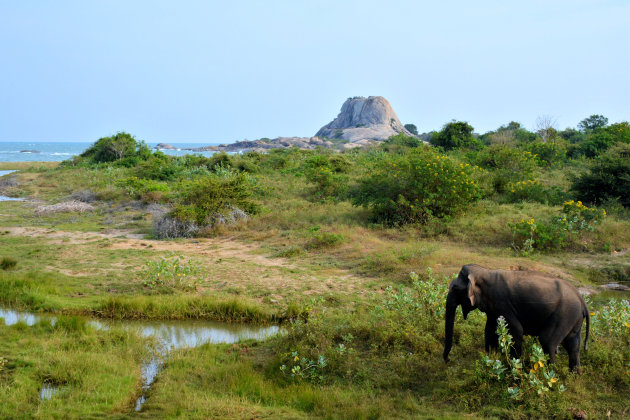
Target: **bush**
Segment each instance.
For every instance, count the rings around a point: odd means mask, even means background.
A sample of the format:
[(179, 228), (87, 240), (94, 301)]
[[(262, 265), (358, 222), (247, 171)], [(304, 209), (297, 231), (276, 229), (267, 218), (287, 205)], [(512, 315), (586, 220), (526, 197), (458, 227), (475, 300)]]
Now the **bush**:
[(584, 231), (593, 231), (596, 225), (602, 221), (606, 214), (605, 210), (586, 207), (580, 201), (576, 202), (572, 200), (564, 203), (561, 215), (554, 218), (547, 222), (531, 219), (527, 220), (523, 219), (520, 223), (509, 224), (513, 235), (513, 248), (525, 254), (531, 253), (535, 250), (552, 250), (564, 248), (568, 245)]
[(159, 151), (157, 151), (148, 159), (139, 163), (136, 167), (134, 173), (139, 178), (154, 180), (166, 181), (175, 179), (178, 173), (178, 169), (172, 162), (170, 157)]
[(3, 257), (0, 261), (0, 268), (3, 270), (9, 270), (14, 269), (17, 265), (17, 260), (13, 258), (9, 257)]
[(481, 361), (486, 370), (478, 379), (483, 380), (488, 376), (504, 385), (505, 394), (514, 400), (519, 401), (525, 398), (537, 398), (544, 399), (546, 394), (554, 390), (562, 393), (567, 389), (559, 383), (555, 371), (549, 367), (547, 363), (548, 358), (538, 343), (532, 344), (523, 356), (529, 359), (529, 366), (526, 366), (523, 360), (510, 357), (514, 337), (508, 332), (508, 325), (503, 316), (498, 319), (496, 333), (499, 338), (500, 354), (497, 359), (492, 359), (486, 355), (482, 357)]
[(139, 199), (150, 194), (150, 193), (159, 192), (163, 195), (169, 192), (170, 188), (168, 184), (164, 182), (147, 179), (142, 179), (134, 176), (132, 177), (128, 177), (117, 181), (116, 185), (121, 188), (130, 196), (134, 198)]
[(493, 145), (482, 151), (477, 155), (477, 161), (478, 165), (492, 171), (492, 182), (493, 188), (496, 192), (500, 193), (507, 192), (509, 184), (530, 179), (537, 167), (540, 161), (536, 154), (516, 148), (505, 145)]
[(557, 140), (552, 142), (542, 142), (538, 141), (529, 143), (524, 146), (524, 150), (528, 151), (536, 158), (536, 163), (542, 166), (546, 166), (548, 167), (565, 161), (567, 156), (567, 146), (565, 141), (561, 140)]
[(258, 206), (250, 198), (252, 194), (252, 182), (245, 174), (228, 171), (220, 175), (216, 174), (210, 175), (197, 179), (184, 182), (181, 186), (181, 195), (174, 209), (169, 215), (181, 222), (193, 222), (201, 227), (214, 225), (216, 221), (227, 216), (236, 209), (242, 210), (248, 214), (254, 214), (258, 212)]
[(338, 199), (344, 196), (347, 188), (348, 178), (344, 173), (347, 173), (351, 165), (350, 161), (345, 156), (339, 155), (324, 155), (318, 154), (305, 159), (301, 166), (307, 180), (315, 186), (313, 194), (317, 199), (327, 199), (329, 198)]
[(596, 159), (590, 164), (588, 172), (574, 179), (572, 189), (580, 199), (588, 203), (600, 204), (606, 201), (618, 199), (621, 204), (625, 207), (630, 207), (630, 144), (619, 143), (607, 152)]
[(195, 221), (180, 221), (168, 215), (163, 215), (157, 219), (154, 224), (154, 230), (155, 236), (159, 239), (169, 239), (193, 237), (197, 235), (200, 230)]
[(187, 290), (195, 290), (200, 281), (201, 270), (198, 262), (192, 261), (184, 261), (183, 256), (167, 258), (163, 257), (156, 261), (147, 261), (146, 266), (141, 275), (143, 284), (152, 289), (163, 287)]
[[(79, 157), (89, 163), (105, 163), (117, 161), (121, 161), (126, 158), (131, 162), (130, 158), (138, 158), (142, 160), (148, 159), (151, 155), (149, 147), (142, 141), (138, 142), (132, 135), (124, 132), (120, 132), (113, 136), (101, 138), (81, 154)], [(125, 166), (134, 166), (133, 164)]]
[(371, 210), (374, 221), (391, 225), (399, 225), (407, 223), (424, 223), (433, 217), (442, 218), (456, 213), (462, 210), (480, 197), (480, 188), (472, 178), (472, 173), (478, 169), (467, 164), (458, 164), (447, 157), (439, 155), (434, 149), (426, 146), (412, 149), (405, 155), (376, 154), (369, 175), (359, 180), (358, 186), (354, 192), (352, 201), (355, 206), (363, 206)]
[(321, 225), (317, 225), (309, 229), (311, 236), (310, 240), (305, 244), (305, 249), (309, 250), (313, 250), (325, 248), (329, 248), (337, 245), (343, 242), (345, 238), (344, 238), (343, 234), (337, 233), (321, 231)]
[(446, 150), (456, 149), (457, 148), (482, 148), (482, 143), (473, 136), (473, 127), (465, 122), (452, 120), (453, 121), (444, 125), (441, 131), (438, 132), (433, 135), (430, 140), (431, 144), (442, 147)]
[(556, 186), (546, 189), (538, 180), (530, 179), (529, 180), (519, 181), (507, 185), (505, 198), (507, 202), (513, 203), (525, 201), (533, 202), (537, 202), (550, 205), (557, 205), (562, 203), (566, 198), (566, 193)]
[(606, 151), (616, 143), (630, 143), (630, 123), (626, 122), (621, 122), (605, 127), (596, 128), (588, 134), (586, 140), (581, 145), (581, 153), (589, 157), (594, 157)]
[(420, 139), (413, 137), (407, 136), (401, 133), (397, 135), (390, 137), (381, 144), (381, 148), (386, 151), (391, 152), (403, 153), (409, 148), (421, 147), (424, 143)]

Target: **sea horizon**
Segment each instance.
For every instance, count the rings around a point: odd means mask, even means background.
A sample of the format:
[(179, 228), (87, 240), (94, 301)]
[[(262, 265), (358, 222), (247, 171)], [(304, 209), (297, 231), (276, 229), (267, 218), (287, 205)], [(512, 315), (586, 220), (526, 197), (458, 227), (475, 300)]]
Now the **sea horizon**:
[[(93, 144), (93, 141), (81, 142), (74, 141), (70, 142), (56, 141), (0, 141), (0, 162), (50, 161), (62, 161), (73, 157), (80, 154)], [(206, 155), (210, 156), (216, 152), (194, 152), (183, 149), (190, 148), (196, 148), (206, 146), (215, 146), (224, 143), (214, 142), (195, 143), (193, 142), (147, 142), (147, 145), (153, 149), (159, 144), (163, 143), (171, 145), (177, 149), (160, 149), (163, 153), (176, 156), (181, 156), (192, 153)]]

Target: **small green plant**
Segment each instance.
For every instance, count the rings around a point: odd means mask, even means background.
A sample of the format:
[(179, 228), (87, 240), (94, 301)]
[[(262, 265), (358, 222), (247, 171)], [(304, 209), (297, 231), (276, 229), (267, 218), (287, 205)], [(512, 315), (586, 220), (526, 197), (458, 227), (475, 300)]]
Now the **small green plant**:
[(315, 359), (311, 359), (304, 357), (300, 357), (298, 351), (294, 351), (285, 355), (286, 363), (281, 365), (280, 369), (283, 374), (289, 377), (299, 380), (306, 380), (310, 382), (319, 383), (323, 382), (325, 378), (324, 371), (327, 365), (326, 359), (324, 355), (320, 355)]
[(389, 286), (385, 289), (385, 297), (382, 305), (384, 309), (398, 313), (405, 318), (412, 320), (419, 316), (426, 317), (428, 313), (433, 319), (440, 319), (444, 314), (444, 303), (448, 290), (449, 277), (444, 277), (442, 280), (434, 278), (432, 269), (427, 267), (427, 275), (425, 280), (421, 280), (419, 275), (412, 271), (409, 275), (412, 285), (411, 289), (403, 286), (396, 288)]
[(547, 364), (547, 358), (539, 344), (532, 344), (529, 350), (529, 361), (531, 366), (528, 373), (522, 360), (510, 357), (510, 353), (513, 346), (513, 336), (509, 333), (507, 323), (501, 315), (498, 319), (496, 332), (499, 338), (500, 357), (494, 359), (485, 354), (482, 358), (482, 364), (486, 367), (486, 371), (491, 377), (507, 386), (506, 392), (511, 399), (521, 400), (527, 396), (536, 395), (544, 399), (545, 394), (553, 390), (563, 392), (567, 389), (558, 382), (555, 371), (549, 368)]
[(630, 339), (630, 301), (623, 299), (611, 299), (607, 304), (595, 311), (590, 313), (593, 331), (600, 335), (604, 335), (608, 337), (615, 337), (619, 338), (623, 335)]
[(200, 282), (200, 277), (201, 271), (199, 263), (191, 260), (185, 261), (183, 256), (176, 256), (171, 258), (163, 257), (156, 261), (147, 261), (146, 266), (142, 274), (143, 284), (151, 289), (163, 286), (170, 288), (185, 290), (194, 290)]
[(338, 245), (344, 241), (344, 235), (340, 233), (322, 231), (320, 224), (315, 226), (308, 229), (311, 236), (311, 239), (305, 244), (305, 249), (310, 250), (320, 249), (325, 248), (329, 248)]
[(0, 268), (3, 270), (9, 270), (14, 269), (17, 265), (17, 260), (11, 257), (3, 257), (0, 261)]

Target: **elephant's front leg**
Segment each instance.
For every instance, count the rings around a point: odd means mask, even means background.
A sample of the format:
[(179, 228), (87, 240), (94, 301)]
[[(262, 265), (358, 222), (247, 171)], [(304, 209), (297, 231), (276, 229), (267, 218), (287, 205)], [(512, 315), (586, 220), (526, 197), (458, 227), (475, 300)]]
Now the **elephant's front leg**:
[(491, 314), (487, 314), (487, 321), (485, 327), (485, 347), (486, 353), (492, 349), (498, 349), (498, 337), (496, 333), (497, 323), (497, 317)]

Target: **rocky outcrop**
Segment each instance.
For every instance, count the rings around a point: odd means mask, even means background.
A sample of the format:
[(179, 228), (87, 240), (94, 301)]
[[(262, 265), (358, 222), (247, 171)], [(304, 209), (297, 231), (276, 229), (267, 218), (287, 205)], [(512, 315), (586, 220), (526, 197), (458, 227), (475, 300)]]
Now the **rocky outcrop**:
[(314, 149), (318, 147), (322, 147), (329, 148), (333, 147), (333, 143), (329, 141), (315, 137), (279, 137), (272, 139), (246, 140), (237, 142), (230, 144), (221, 144), (218, 146), (208, 146), (196, 148), (189, 148), (183, 149), (195, 152), (218, 151), (232, 152), (263, 151), (271, 149), (295, 147), (302, 149)]
[(347, 140), (351, 143), (356, 143), (363, 140), (384, 140), (393, 135), (403, 133), (409, 136), (414, 136), (403, 125), (387, 100), (381, 96), (371, 96), (367, 97), (355, 97), (347, 99), (343, 105), (339, 114), (333, 121), (323, 127), (317, 132), (315, 136)]
[(154, 148), (158, 150), (177, 150), (177, 147), (175, 147), (169, 144), (163, 143), (158, 143)]

